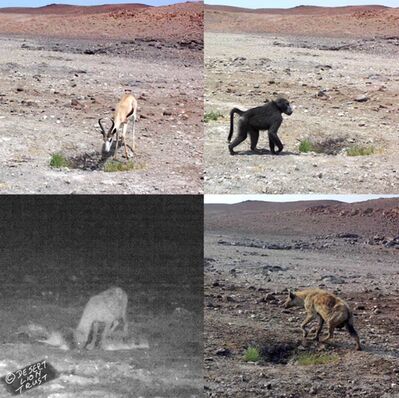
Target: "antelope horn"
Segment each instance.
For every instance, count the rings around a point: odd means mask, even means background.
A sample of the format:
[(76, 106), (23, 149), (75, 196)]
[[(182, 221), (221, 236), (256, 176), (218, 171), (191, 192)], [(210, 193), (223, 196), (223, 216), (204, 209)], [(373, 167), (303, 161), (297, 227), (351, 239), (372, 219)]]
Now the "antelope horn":
[(106, 132), (102, 124), (103, 117), (102, 119), (101, 117), (98, 121), (98, 123), (102, 131), (102, 134), (105, 135), (106, 133)]

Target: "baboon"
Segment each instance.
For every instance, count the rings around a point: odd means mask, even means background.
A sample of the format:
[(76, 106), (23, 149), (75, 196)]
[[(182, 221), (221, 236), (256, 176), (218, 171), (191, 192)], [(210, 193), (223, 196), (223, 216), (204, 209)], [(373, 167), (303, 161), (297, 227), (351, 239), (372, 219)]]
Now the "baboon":
[[(246, 139), (248, 134), (250, 135), (251, 145), (251, 150), (255, 152), (259, 137), (259, 131), (264, 130), (268, 130), (269, 143), (270, 149), (272, 154), (278, 154), (283, 150), (283, 146), (277, 134), (280, 126), (283, 120), (282, 113), (289, 115), (291, 115), (293, 110), (288, 100), (280, 97), (273, 101), (269, 101), (263, 105), (258, 107), (252, 108), (246, 111), (243, 111), (237, 108), (233, 108), (230, 113), (230, 130), (228, 138), (229, 143), (228, 147), (231, 155), (235, 155), (234, 148)], [(235, 113), (239, 114), (238, 132), (236, 138), (230, 143), (233, 134), (234, 126), (234, 115)], [(274, 150), (277, 145), (278, 151)]]

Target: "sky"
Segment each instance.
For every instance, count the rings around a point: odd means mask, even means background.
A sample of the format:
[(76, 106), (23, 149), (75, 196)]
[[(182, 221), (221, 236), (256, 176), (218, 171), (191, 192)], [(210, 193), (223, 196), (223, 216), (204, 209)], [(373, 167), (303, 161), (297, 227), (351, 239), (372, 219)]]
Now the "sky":
[(206, 5), (207, 4), (227, 5), (248, 8), (289, 8), (301, 5), (306, 5), (329, 6), (334, 7), (352, 5), (360, 5), (375, 4), (393, 7), (399, 7), (399, 0), (205, 0)]
[(59, 4), (84, 5), (92, 5), (129, 3), (141, 3), (154, 6), (159, 6), (177, 3), (184, 2), (187, 0), (135, 0), (131, 1), (127, 0), (63, 0), (59, 1), (55, 0), (0, 0), (0, 8), (7, 7), (39, 7), (54, 3)]
[(355, 202), (359, 202), (373, 199), (399, 197), (399, 195), (335, 195), (333, 194), (329, 195), (319, 194), (315, 195), (309, 194), (305, 194), (291, 195), (288, 194), (284, 195), (204, 195), (204, 203), (237, 203), (249, 200), (255, 200), (277, 202), (281, 202), (317, 200), (336, 200), (350, 203)]

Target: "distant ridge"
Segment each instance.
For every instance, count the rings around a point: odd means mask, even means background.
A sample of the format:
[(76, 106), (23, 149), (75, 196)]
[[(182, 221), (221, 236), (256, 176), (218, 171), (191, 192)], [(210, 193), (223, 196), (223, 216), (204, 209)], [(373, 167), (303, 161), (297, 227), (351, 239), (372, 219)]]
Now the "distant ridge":
[(313, 15), (336, 14), (334, 15), (350, 14), (359, 11), (364, 11), (368, 10), (379, 11), (386, 10), (392, 8), (387, 6), (377, 5), (351, 6), (336, 7), (306, 6), (302, 5), (287, 9), (279, 8), (264, 8), (254, 9), (224, 5), (215, 5), (205, 4), (205, 9), (207, 10), (225, 12), (249, 13), (254, 14), (300, 15)]
[(388, 198), (386, 199), (374, 199), (362, 202), (348, 203), (330, 200), (299, 201), (289, 202), (274, 202), (248, 201), (235, 204), (205, 204), (204, 210), (205, 230), (218, 233), (231, 232), (240, 235), (251, 235), (273, 234), (292, 235), (309, 234), (317, 235), (343, 232), (351, 232), (370, 237), (374, 236), (377, 230), (384, 235), (394, 237), (398, 236), (399, 208), (399, 198)]
[(234, 213), (238, 210), (241, 212), (274, 212), (276, 211), (281, 212), (302, 210), (321, 205), (325, 206), (344, 205), (344, 202), (329, 200), (312, 201), (310, 200), (286, 202), (275, 202), (263, 201), (250, 200), (232, 204), (205, 204), (206, 212), (213, 212), (211, 211)]
[(51, 4), (40, 7), (14, 7), (0, 8), (0, 12), (5, 13), (29, 14), (48, 15), (69, 15), (96, 14), (107, 13), (115, 11), (124, 10), (132, 11), (144, 8), (148, 8), (153, 7), (148, 5), (140, 3), (123, 3), (119, 4), (107, 4), (91, 6), (82, 6), (66, 4)]

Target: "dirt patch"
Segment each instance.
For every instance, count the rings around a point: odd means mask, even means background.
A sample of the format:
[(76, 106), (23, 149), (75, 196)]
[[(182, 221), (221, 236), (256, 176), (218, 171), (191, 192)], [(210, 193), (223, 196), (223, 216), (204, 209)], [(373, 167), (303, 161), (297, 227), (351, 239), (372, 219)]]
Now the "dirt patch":
[(112, 156), (105, 157), (101, 152), (93, 152), (91, 153), (86, 153), (66, 158), (66, 161), (68, 165), (68, 168), (73, 169), (88, 171), (112, 171), (113, 168), (115, 172), (116, 171), (143, 170), (146, 166), (145, 161), (146, 157), (142, 155), (140, 156), (133, 156), (133, 158), (129, 160), (114, 160)]
[(272, 344), (268, 343), (264, 343), (260, 345), (262, 358), (264, 361), (273, 363), (274, 364), (287, 364), (294, 354), (295, 350), (298, 347), (292, 343), (280, 344), (282, 343)]

